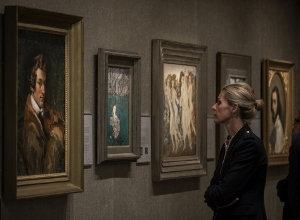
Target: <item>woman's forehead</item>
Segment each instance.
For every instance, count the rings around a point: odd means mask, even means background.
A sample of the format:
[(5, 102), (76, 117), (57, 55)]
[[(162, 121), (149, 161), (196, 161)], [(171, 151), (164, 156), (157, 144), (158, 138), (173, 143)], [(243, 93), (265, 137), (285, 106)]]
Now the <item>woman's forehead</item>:
[(225, 91), (221, 91), (218, 97), (218, 99), (226, 99), (225, 95)]

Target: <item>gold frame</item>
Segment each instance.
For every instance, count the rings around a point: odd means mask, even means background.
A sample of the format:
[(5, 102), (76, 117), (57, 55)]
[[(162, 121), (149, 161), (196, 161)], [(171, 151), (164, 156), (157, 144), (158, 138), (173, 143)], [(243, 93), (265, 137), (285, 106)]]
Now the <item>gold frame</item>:
[[(83, 191), (83, 22), (81, 17), (51, 12), (18, 6), (5, 6), (5, 64), (4, 87), (4, 128), (4, 196), (9, 199), (20, 199), (65, 194)], [(65, 144), (66, 148), (65, 165), (65, 172), (61, 173), (43, 174), (38, 175), (18, 176), (17, 169), (18, 120), (17, 116), (19, 107), (17, 102), (18, 98), (18, 80), (19, 75), (18, 68), (19, 58), (18, 51), (19, 45), (18, 30), (23, 29), (33, 30), (38, 32), (58, 34), (66, 36), (65, 51), (65, 120), (66, 124), (65, 129)]]
[[(291, 139), (292, 125), (294, 117), (294, 63), (288, 61), (274, 60), (265, 59), (263, 62), (263, 84), (262, 91), (264, 103), (265, 103), (263, 111), (262, 124), (262, 135), (264, 142), (265, 147), (268, 157), (268, 162), (269, 166), (276, 165), (288, 164), (288, 160), (289, 148), (291, 144)], [(271, 148), (270, 138), (273, 126), (271, 108), (271, 95), (273, 87), (278, 87), (280, 92), (279, 93), (281, 98), (282, 114), (286, 117), (281, 117), (281, 123), (283, 128), (284, 140), (279, 149), (281, 151), (279, 152)]]
[[(206, 144), (207, 124), (207, 114), (206, 110), (207, 94), (206, 80), (207, 70), (207, 47), (192, 44), (188, 44), (164, 40), (152, 40), (152, 107), (151, 130), (152, 142), (151, 157), (152, 179), (155, 181), (193, 177), (198, 177), (206, 174), (206, 167), (207, 157), (206, 152), (207, 148)], [(165, 110), (164, 99), (164, 64), (170, 65), (185, 66), (192, 67), (195, 71), (195, 110), (195, 149), (195, 153), (191, 155), (174, 155), (168, 156), (164, 155), (164, 136), (165, 132), (164, 123), (164, 114)], [(183, 150), (186, 148), (184, 147), (179, 150)]]

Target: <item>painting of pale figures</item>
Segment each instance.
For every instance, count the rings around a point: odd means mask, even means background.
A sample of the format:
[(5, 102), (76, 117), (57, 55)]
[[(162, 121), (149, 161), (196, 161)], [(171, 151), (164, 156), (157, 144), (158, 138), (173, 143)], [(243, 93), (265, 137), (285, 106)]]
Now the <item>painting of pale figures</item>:
[(196, 90), (195, 86), (196, 84), (196, 67), (192, 66), (172, 64), (164, 64), (164, 140), (164, 146), (163, 148), (164, 156), (170, 157), (196, 155), (196, 111), (195, 106)]
[(108, 99), (107, 130), (107, 134), (108, 146), (129, 146), (129, 109), (130, 87), (130, 78), (129, 69), (123, 68), (108, 68)]

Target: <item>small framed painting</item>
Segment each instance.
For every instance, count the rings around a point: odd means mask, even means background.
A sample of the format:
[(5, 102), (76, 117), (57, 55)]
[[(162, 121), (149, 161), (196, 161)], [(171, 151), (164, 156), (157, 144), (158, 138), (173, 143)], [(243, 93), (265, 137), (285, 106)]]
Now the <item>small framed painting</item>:
[(102, 49), (98, 49), (98, 78), (97, 101), (97, 158), (97, 163), (110, 160), (137, 160), (140, 156), (140, 72), (140, 58), (136, 53), (124, 52)]

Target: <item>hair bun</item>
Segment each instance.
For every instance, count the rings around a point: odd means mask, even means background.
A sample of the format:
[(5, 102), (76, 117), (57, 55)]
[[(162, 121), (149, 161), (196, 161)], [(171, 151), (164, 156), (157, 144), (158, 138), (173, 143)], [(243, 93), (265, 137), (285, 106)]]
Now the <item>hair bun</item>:
[(256, 110), (261, 111), (263, 107), (264, 103), (263, 100), (260, 99), (255, 101), (255, 106)]

